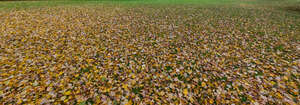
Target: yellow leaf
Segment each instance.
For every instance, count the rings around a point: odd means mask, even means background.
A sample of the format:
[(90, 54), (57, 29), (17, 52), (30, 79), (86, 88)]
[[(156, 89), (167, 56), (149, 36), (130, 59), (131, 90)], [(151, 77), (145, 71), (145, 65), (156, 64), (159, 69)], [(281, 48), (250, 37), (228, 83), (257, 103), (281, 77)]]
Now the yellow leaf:
[(110, 88), (107, 88), (102, 91), (104, 92), (110, 92)]
[(212, 104), (213, 104), (214, 100), (213, 99), (209, 99), (209, 103)]
[(194, 102), (194, 99), (191, 97), (188, 99), (192, 102)]
[(3, 94), (3, 91), (1, 89), (0, 91), (0, 96), (4, 95)]
[(68, 98), (66, 97), (68, 96), (62, 96), (60, 99), (63, 101)]
[(287, 81), (289, 79), (287, 78), (289, 77), (285, 76), (284, 75), (283, 80)]
[(254, 60), (255, 63), (258, 64), (263, 64), (258, 60)]
[(269, 82), (273, 85), (277, 84), (273, 81)]
[(187, 95), (188, 94), (188, 90), (186, 89), (183, 90), (184, 95)]
[(132, 105), (133, 104), (131, 100), (130, 100), (124, 105)]
[(295, 82), (289, 82), (289, 85), (294, 88), (298, 88), (297, 87)]
[(158, 95), (164, 96), (166, 94), (162, 91), (158, 93), (160, 94)]
[(205, 87), (206, 85), (205, 81), (204, 83), (203, 81), (201, 84), (202, 87)]
[(122, 87), (122, 88), (127, 89), (128, 85), (126, 84), (125, 83)]
[(17, 104), (22, 104), (23, 101), (20, 99), (18, 99)]
[(64, 101), (65, 103), (69, 101), (69, 99), (65, 99)]
[(100, 104), (101, 103), (101, 99), (97, 99), (96, 102), (96, 104)]
[(87, 62), (90, 63), (94, 61), (93, 59), (86, 59)]
[(71, 95), (71, 91), (67, 91), (63, 94), (67, 95)]
[(278, 92), (276, 94), (277, 98), (282, 99), (283, 98), (281, 94)]
[(136, 76), (134, 74), (130, 77), (135, 78)]
[(75, 77), (78, 77), (79, 75), (80, 74), (76, 74)]

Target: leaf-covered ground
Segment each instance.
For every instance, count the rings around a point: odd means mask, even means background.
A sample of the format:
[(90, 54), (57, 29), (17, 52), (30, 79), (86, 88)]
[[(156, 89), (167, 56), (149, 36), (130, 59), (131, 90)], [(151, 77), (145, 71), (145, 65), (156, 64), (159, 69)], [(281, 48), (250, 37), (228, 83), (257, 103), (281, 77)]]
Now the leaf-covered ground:
[(299, 40), (300, 30), (300, 16), (271, 9), (264, 9), (221, 7), (200, 7), (191, 5), (155, 6), (148, 5), (131, 7), (113, 5), (115, 6), (85, 7), (58, 7), (0, 11), (0, 104), (88, 104), (92, 103), (97, 104), (167, 104), (171, 103), (192, 104), (268, 104), (299, 104), (300, 44)]

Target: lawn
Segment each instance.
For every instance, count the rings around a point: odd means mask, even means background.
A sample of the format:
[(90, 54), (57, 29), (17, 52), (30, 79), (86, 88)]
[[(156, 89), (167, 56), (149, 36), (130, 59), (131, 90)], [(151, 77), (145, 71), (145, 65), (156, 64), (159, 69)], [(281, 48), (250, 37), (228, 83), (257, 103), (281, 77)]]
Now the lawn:
[(300, 0), (294, 0), (116, 0), (96, 1), (71, 0), (67, 1), (0, 1), (0, 104), (78, 104), (82, 105), (95, 104), (185, 104), (266, 104), (299, 104), (300, 72)]

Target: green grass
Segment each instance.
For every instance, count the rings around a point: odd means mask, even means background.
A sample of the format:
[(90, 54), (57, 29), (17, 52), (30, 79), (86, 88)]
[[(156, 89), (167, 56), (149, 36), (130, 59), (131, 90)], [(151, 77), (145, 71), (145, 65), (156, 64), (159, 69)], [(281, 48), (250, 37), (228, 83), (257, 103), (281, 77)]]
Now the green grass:
[(146, 6), (153, 6), (151, 7), (160, 6), (181, 5), (190, 6), (213, 7), (221, 7), (238, 8), (265, 9), (269, 9), (283, 11), (289, 13), (293, 15), (299, 15), (300, 13), (300, 0), (73, 0), (57, 1), (53, 0), (55, 1), (4, 1), (0, 2), (0, 10), (9, 10), (13, 9), (13, 10), (38, 8), (49, 7), (66, 7), (77, 6), (96, 7), (106, 5), (112, 5), (113, 8), (117, 5), (121, 5), (127, 7), (132, 7), (145, 5)]
[(0, 2), (0, 9), (16, 9), (29, 8), (38, 7), (67, 6), (73, 6), (94, 5), (96, 6), (100, 4), (112, 4), (133, 5), (174, 5), (178, 4), (183, 5), (191, 5), (212, 6), (221, 5), (226, 6), (242, 6), (249, 5), (263, 7), (267, 6), (284, 7), (290, 7), (299, 4), (300, 0), (95, 0), (67, 0), (63, 1), (4, 1)]

